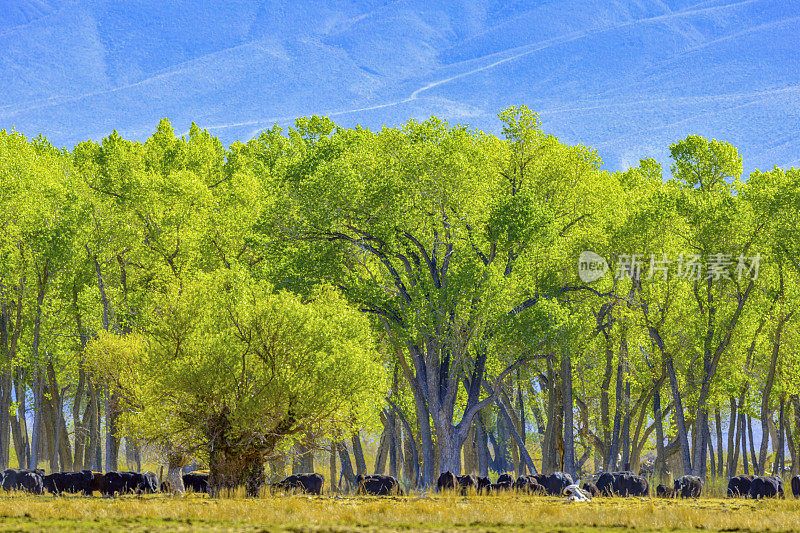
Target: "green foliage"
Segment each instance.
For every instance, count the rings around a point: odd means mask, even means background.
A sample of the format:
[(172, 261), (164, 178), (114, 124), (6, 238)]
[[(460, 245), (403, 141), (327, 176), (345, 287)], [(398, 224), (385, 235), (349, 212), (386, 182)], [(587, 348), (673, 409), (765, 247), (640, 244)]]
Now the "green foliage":
[(208, 460), (212, 444), (220, 441), (219, 428), (225, 428), (224, 440), (241, 447), (264, 445), (264, 457), (280, 456), (298, 438), (324, 439), (370, 425), (376, 418), (376, 410), (387, 393), (384, 369), (376, 352), (368, 321), (330, 289), (319, 289), (307, 304), (287, 292), (274, 293), (269, 285), (232, 270), (199, 277), (157, 298), (145, 324), (135, 333), (122, 337), (105, 332), (87, 346), (87, 359), (96, 372), (115, 383), (123, 398), (124, 415), (119, 419), (123, 432), (149, 443), (196, 453)]

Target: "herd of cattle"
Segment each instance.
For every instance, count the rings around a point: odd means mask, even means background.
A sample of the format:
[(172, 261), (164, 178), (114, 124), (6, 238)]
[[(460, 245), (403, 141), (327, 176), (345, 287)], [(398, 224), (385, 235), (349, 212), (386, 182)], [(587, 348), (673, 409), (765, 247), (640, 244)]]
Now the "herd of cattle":
[[(568, 473), (521, 475), (515, 481), (510, 474), (501, 474), (495, 484), (489, 478), (472, 475), (456, 475), (451, 472), (442, 472), (437, 482), (437, 491), (457, 491), (461, 493), (494, 494), (508, 491), (544, 495), (568, 495), (579, 500), (600, 496), (651, 496), (651, 489), (647, 478), (629, 471), (599, 473), (584, 482), (580, 488)], [(113, 472), (102, 473), (85, 470), (78, 472), (59, 472), (46, 475), (42, 469), (10, 469), (0, 472), (0, 485), (5, 491), (18, 490), (36, 494), (82, 493), (90, 496), (96, 491), (103, 495), (156, 493), (169, 490), (164, 482), (159, 485), (158, 478), (153, 472)], [(754, 499), (785, 497), (781, 476), (763, 476), (739, 475), (728, 480), (727, 497), (741, 497)], [(293, 491), (316, 495), (323, 494), (324, 477), (318, 473), (294, 474), (269, 486), (272, 490)], [(405, 495), (401, 485), (395, 477), (386, 475), (358, 475), (358, 494), (377, 495)], [(700, 477), (685, 475), (675, 480), (673, 487), (658, 484), (654, 495), (662, 498), (697, 498), (702, 495), (703, 483)], [(208, 472), (192, 472), (182, 475), (185, 489), (199, 493), (209, 493)], [(800, 499), (800, 476), (794, 476), (791, 481), (792, 495)]]

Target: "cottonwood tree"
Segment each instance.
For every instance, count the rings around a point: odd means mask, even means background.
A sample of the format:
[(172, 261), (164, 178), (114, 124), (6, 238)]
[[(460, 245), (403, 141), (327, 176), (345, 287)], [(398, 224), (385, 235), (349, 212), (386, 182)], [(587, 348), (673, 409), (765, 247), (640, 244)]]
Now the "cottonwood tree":
[[(323, 119), (300, 120), (287, 141), (271, 136), (254, 143), (260, 154), (287, 153), (283, 168), (275, 180), (278, 200), (267, 217), (273, 222), (264, 230), (286, 244), (280, 254), (299, 249), (314, 252), (310, 260), (288, 272), (314, 268), (314, 274), (342, 287), (349, 299), (382, 321), (394, 344), (405, 348), (399, 362), (414, 395), (417, 421), (420, 429), (425, 483), (432, 484), (436, 469), (460, 472), (460, 453), (476, 412), (493, 402), (500, 390), (484, 396), (482, 391), (488, 363), (499, 380), (505, 377), (529, 357), (541, 355), (548, 334), (547, 327), (526, 330), (532, 340), (523, 352), (501, 349), (492, 341), (498, 329), (527, 320), (526, 326), (548, 323), (523, 318), (547, 294), (557, 291), (549, 267), (571, 258), (563, 246), (584, 224), (600, 200), (588, 192), (600, 179), (597, 154), (582, 147), (568, 147), (541, 132), (537, 116), (525, 108), (512, 108), (500, 114), (504, 124), (504, 140), (434, 120), (373, 132), (364, 129), (344, 130)], [(439, 465), (434, 465), (432, 423), (439, 452)], [(458, 395), (466, 394), (466, 401), (456, 422)]]
[[(245, 273), (225, 270), (214, 274), (199, 275), (196, 281), (185, 282), (181, 290), (176, 285), (156, 301), (145, 325), (123, 341), (109, 333), (88, 344), (88, 357), (98, 373), (115, 382), (122, 404), (120, 424), (126, 434), (160, 447), (189, 453), (210, 464), (210, 484), (214, 493), (244, 484), (250, 497), (257, 495), (264, 480), (264, 461), (284, 456), (297, 439), (307, 443), (348, 433), (373, 421), (386, 394), (385, 371), (377, 352), (368, 321), (331, 289), (319, 289), (307, 304), (288, 292), (274, 293), (268, 284), (254, 280)], [(181, 474), (177, 467), (169, 472), (169, 481)]]

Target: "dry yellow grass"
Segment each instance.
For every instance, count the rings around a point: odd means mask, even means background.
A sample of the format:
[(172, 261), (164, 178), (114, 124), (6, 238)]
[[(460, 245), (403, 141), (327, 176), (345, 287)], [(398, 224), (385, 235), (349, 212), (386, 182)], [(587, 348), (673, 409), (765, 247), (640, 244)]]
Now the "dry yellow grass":
[(560, 498), (524, 497), (511, 495), (460, 498), (456, 495), (413, 496), (401, 498), (279, 496), (250, 500), (236, 497), (216, 500), (200, 495), (103, 498), (0, 495), (0, 530), (29, 531), (192, 531), (203, 530), (226, 531), (428, 531), (513, 531), (533, 529), (540, 531), (594, 531), (609, 528), (638, 531), (677, 531), (702, 529), (708, 531), (800, 531), (800, 501), (790, 500), (761, 501), (712, 499), (691, 501), (644, 499), (597, 499), (588, 503), (567, 502)]

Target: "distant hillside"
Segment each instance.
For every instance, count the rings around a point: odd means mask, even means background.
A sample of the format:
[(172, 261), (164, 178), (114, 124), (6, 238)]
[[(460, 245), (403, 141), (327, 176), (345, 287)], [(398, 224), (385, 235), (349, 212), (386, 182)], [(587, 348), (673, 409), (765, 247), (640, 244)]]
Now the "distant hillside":
[(455, 2), (398, 1), (308, 2), (237, 0), (194, 2), (88, 0), (5, 0), (0, 13), (0, 127), (47, 135), (55, 144), (69, 146), (88, 138), (100, 139), (116, 128), (127, 138), (147, 138), (161, 117), (169, 117), (178, 130), (186, 130), (193, 120), (228, 142), (248, 139), (275, 122), (286, 125), (296, 116), (325, 113), (344, 125), (360, 124), (374, 128), (432, 115), (496, 132), (496, 112), (511, 104), (526, 104), (541, 114), (545, 129), (567, 142), (596, 147), (609, 169), (621, 169), (648, 155), (667, 163), (668, 144), (691, 133), (728, 140), (741, 149), (747, 169), (800, 165), (800, 0), (691, 1), (687, 0), (550, 0), (509, 2), (464, 0)]

